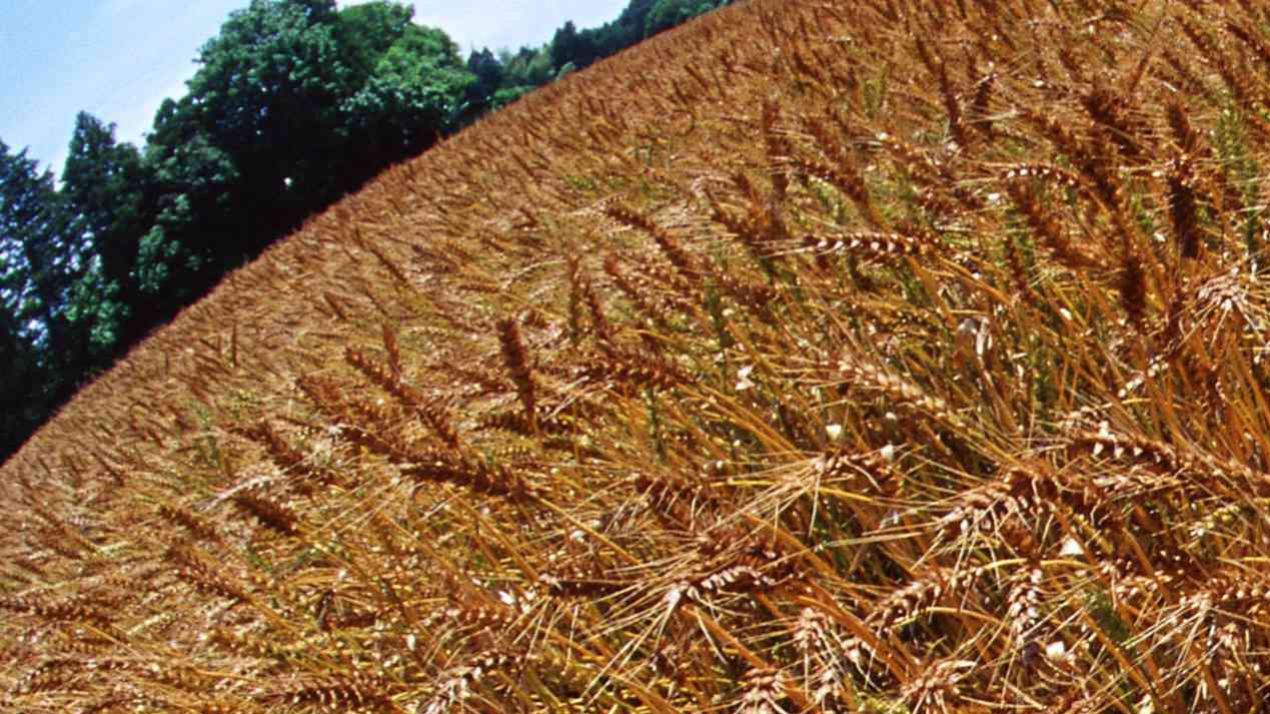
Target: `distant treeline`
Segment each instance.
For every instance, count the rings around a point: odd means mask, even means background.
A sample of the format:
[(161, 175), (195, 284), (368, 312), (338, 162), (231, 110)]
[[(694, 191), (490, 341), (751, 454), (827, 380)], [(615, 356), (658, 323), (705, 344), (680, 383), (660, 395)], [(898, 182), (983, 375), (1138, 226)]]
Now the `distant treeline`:
[(387, 0), (338, 9), (334, 0), (253, 0), (248, 8), (235, 12), (196, 57), (199, 68), (182, 99), (164, 101), (142, 148), (116, 141), (114, 126), (84, 112), (78, 116), (60, 184), (33, 159), (0, 141), (0, 365), (0, 461), (8, 456), (88, 379), (111, 364), (156, 327), (201, 296), (225, 274), (391, 164), (421, 153), (443, 136), (536, 88), (722, 4), (729, 0), (632, 0), (617, 19), (598, 28), (579, 30), (569, 21), (541, 48), (472, 52), (465, 62), (444, 31), (412, 24), (413, 7)]

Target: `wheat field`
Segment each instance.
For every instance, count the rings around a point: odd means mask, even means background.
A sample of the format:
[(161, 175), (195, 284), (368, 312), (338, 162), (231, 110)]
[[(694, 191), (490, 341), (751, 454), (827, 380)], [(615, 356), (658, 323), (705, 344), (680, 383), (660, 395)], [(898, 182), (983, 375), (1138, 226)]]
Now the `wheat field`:
[(1270, 156), (1270, 10), (1260, 2), (977, 0), (749, 1), (707, 16), (552, 85), (384, 175), (242, 269), (82, 393), (0, 471), (0, 712), (738, 712), (1122, 712), (1126, 714), (1270, 711), (1270, 368), (1266, 169)]

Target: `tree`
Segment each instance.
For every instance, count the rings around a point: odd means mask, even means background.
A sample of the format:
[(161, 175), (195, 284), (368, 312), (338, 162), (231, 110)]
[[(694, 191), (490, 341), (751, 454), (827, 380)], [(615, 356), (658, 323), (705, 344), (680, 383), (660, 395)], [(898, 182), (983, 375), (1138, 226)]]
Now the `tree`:
[(558, 68), (569, 62), (576, 62), (579, 51), (579, 34), (576, 27), (572, 21), (568, 21), (556, 31), (549, 45), (549, 49), (552, 65)]
[(61, 308), (73, 282), (82, 251), (68, 229), (68, 221), (53, 185), (51, 172), (38, 173), (38, 162), (27, 158), (25, 150), (13, 156), (0, 140), (0, 248), (8, 273), (2, 289), (14, 314), (37, 345), (55, 354), (65, 354), (68, 348), (67, 331)]
[(157, 295), (164, 283), (181, 285), (200, 292), (227, 269), (255, 256), (261, 249), (386, 166), (424, 148), (449, 127), (459, 110), (470, 76), (445, 33), (412, 25), (412, 8), (386, 0), (337, 10), (334, 0), (253, 0), (248, 8), (232, 14), (217, 36), (204, 45), (186, 97), (161, 109), (145, 155), (161, 191), (156, 219), (139, 244), (138, 283)]
[[(4, 299), (3, 309), (0, 309), (0, 360), (4, 365), (4, 370), (0, 372), (0, 400), (5, 406), (0, 411), (0, 461), (17, 449), (26, 438), (48, 415), (49, 398), (39, 387), (44, 381), (40, 366), (40, 353), (25, 334), (26, 330), (18, 315), (12, 312), (11, 300)], [(0, 255), (0, 285), (9, 283), (17, 267), (10, 265), (7, 255)]]
[(466, 123), (488, 109), (494, 94), (502, 84), (504, 74), (503, 66), (489, 49), (486, 48), (480, 51), (471, 51), (467, 63), (467, 69), (473, 76), (474, 80), (469, 86), (466, 93), (467, 113), (464, 118)]
[(414, 12), (413, 7), (386, 0), (371, 2), (346, 7), (339, 12), (338, 25), (338, 36), (348, 63), (354, 74), (353, 84), (360, 86), (370, 77), (379, 61), (392, 45), (400, 39), (411, 25)]
[(647, 17), (658, 0), (630, 0), (629, 4), (622, 12), (614, 24), (617, 32), (616, 38), (621, 45), (611, 51), (616, 51), (637, 43), (646, 37)]
[(412, 25), (380, 58), (366, 84), (341, 105), (353, 140), (374, 156), (380, 157), (380, 164), (414, 155), (433, 143), (440, 135), (458, 124), (465, 95), (476, 80), (458, 54), (456, 46), (442, 30)]
[(45, 376), (42, 371), (40, 351), (34, 342), (31, 325), (24, 314), (25, 306), (18, 290), (25, 281), (26, 270), (19, 255), (12, 251), (8, 239), (0, 239), (0, 361), (5, 367), (0, 373), (0, 401), (5, 405), (0, 411), (0, 461), (18, 448), (25, 439), (47, 416), (51, 397), (44, 388)]
[(341, 179), (326, 169), (344, 158), (342, 101), (357, 90), (357, 75), (339, 42), (338, 17), (334, 0), (254, 0), (247, 9), (233, 13), (218, 35), (201, 49), (198, 61), (201, 67), (189, 83), (192, 118), (211, 145), (231, 155), (240, 173), (239, 189), (246, 194), (251, 207), (270, 213), (302, 213), (303, 209), (335, 199)]
[(95, 360), (105, 362), (122, 345), (133, 341), (142, 327), (128, 319), (133, 316), (133, 307), (142, 304), (144, 300), (134, 275), (140, 240), (153, 221), (153, 180), (136, 148), (130, 144), (117, 144), (114, 124), (108, 124), (82, 111), (78, 116), (67, 159), (63, 169), (61, 193), (73, 215), (73, 227), (84, 239), (89, 254), (81, 281), (75, 286), (69, 311), (71, 321), (88, 329), (88, 341)]
[(52, 173), (39, 171), (37, 162), (22, 152), (11, 154), (8, 146), (0, 140), (0, 357), (6, 367), (0, 375), (0, 398), (6, 406), (0, 419), (0, 447), (6, 452), (17, 447), (35, 425), (41, 422), (54, 406), (70, 394), (75, 385), (75, 368), (83, 351), (74, 341), (64, 308), (81, 263), (81, 247), (68, 227), (69, 221), (54, 187)]
[[(140, 290), (176, 303), (167, 313), (206, 290), (220, 275), (254, 256), (271, 241), (296, 226), (308, 214), (330, 203), (350, 188), (349, 173), (363, 174), (355, 154), (349, 152), (341, 102), (358, 89), (356, 65), (383, 43), (356, 31), (359, 26), (389, 31), (398, 24), (400, 13), (360, 12), (345, 26), (333, 0), (253, 0), (248, 8), (232, 13), (217, 35), (203, 46), (196, 62), (201, 66), (188, 84), (188, 94), (179, 101), (168, 101), (160, 108), (144, 156), (158, 189), (155, 220), (139, 239), (135, 279)], [(355, 46), (340, 44), (355, 37)]]
[(571, 64), (579, 68), (588, 66), (601, 56), (601, 51), (596, 42), (595, 33), (585, 31), (579, 32), (572, 21), (568, 21), (561, 28), (557, 30), (549, 46), (552, 64), (559, 75), (559, 70), (567, 65)]
[(645, 20), (645, 37), (649, 37), (683, 23), (692, 18), (710, 11), (723, 3), (710, 0), (657, 0), (656, 4), (649, 10)]
[(554, 79), (555, 75), (548, 46), (537, 50), (527, 47), (522, 47), (515, 55), (511, 55), (504, 63), (504, 69), (503, 88), (534, 87), (542, 86)]
[[(233, 156), (214, 145), (196, 117), (195, 99), (188, 95), (179, 101), (166, 100), (159, 109), (144, 159), (152, 175), (157, 196), (153, 223), (139, 238), (137, 259), (131, 276), (139, 292), (162, 311), (151, 316), (155, 320), (167, 319), (180, 304), (197, 296), (215, 277), (233, 262), (232, 256), (249, 249), (255, 240), (249, 206)], [(264, 231), (267, 219), (260, 224)]]

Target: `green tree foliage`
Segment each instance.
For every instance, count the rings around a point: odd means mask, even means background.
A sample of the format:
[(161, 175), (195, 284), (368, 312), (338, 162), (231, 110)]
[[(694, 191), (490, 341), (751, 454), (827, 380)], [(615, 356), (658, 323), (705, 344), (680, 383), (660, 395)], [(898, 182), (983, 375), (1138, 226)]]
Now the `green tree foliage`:
[(26, 157), (26, 151), (11, 155), (7, 146), (0, 142), (0, 240), (4, 241), (0, 252), (6, 265), (6, 276), (3, 288), (14, 315), (38, 345), (57, 355), (65, 354), (69, 343), (63, 308), (72, 285), (81, 255), (80, 244), (70, 236), (68, 221), (54, 187), (52, 173), (39, 173), (37, 161)]
[(68, 220), (54, 187), (51, 172), (39, 173), (37, 161), (27, 158), (25, 150), (15, 154), (0, 140), (0, 308), (0, 357), (5, 367), (0, 376), (5, 408), (0, 411), (0, 449), (15, 449), (70, 388), (76, 351), (65, 308), (75, 280), (82, 251), (68, 229)]
[(93, 360), (107, 359), (122, 345), (133, 342), (145, 325), (134, 320), (135, 310), (145, 302), (134, 273), (141, 238), (153, 221), (153, 179), (136, 148), (130, 144), (117, 144), (114, 124), (109, 125), (82, 111), (78, 116), (67, 159), (61, 174), (62, 184), (61, 193), (74, 213), (74, 229), (85, 239), (90, 256), (84, 268), (85, 273), (73, 292), (70, 311), (72, 321), (87, 327)]
[(549, 47), (544, 47), (536, 50), (524, 46), (516, 55), (510, 55), (504, 63), (504, 88), (527, 87), (539, 87), (554, 79), (554, 72)]
[[(630, 0), (617, 19), (598, 28), (579, 30), (570, 21), (560, 28), (547, 48), (556, 77), (563, 76), (566, 67), (583, 68), (604, 57), (610, 56), (651, 36), (706, 12), (728, 4), (731, 0)], [(512, 86), (505, 81), (504, 87)]]
[(471, 78), (445, 33), (412, 25), (412, 8), (385, 0), (338, 10), (333, 0), (254, 0), (248, 8), (232, 14), (218, 36), (204, 45), (197, 60), (200, 65), (183, 99), (163, 105), (145, 154), (159, 188), (158, 215), (140, 241), (136, 272), (139, 285), (150, 294), (184, 301), (206, 288), (227, 269), (244, 262), (272, 241), (391, 163), (419, 152), (452, 126)]
[(361, 85), (371, 76), (383, 55), (406, 33), (411, 24), (414, 9), (410, 6), (384, 0), (350, 6), (340, 11), (339, 16), (338, 36), (357, 84)]
[(363, 87), (341, 105), (349, 132), (348, 140), (363, 157), (368, 150), (382, 164), (417, 154), (459, 121), (465, 97), (475, 80), (458, 54), (455, 44), (440, 30), (409, 25), (398, 40), (383, 53)]
[(715, 9), (720, 4), (710, 0), (657, 0), (656, 4), (649, 10), (644, 22), (644, 36), (648, 37), (676, 26), (692, 18)]
[(598, 32), (603, 45), (610, 53), (614, 53), (639, 42), (646, 37), (646, 20), (657, 0), (631, 0), (616, 20), (601, 27)]
[(582, 68), (587, 67), (601, 57), (602, 49), (598, 44), (596, 34), (592, 32), (579, 32), (573, 22), (569, 21), (556, 32), (549, 46), (551, 59), (553, 66), (560, 68), (572, 63), (575, 67)]
[(503, 65), (489, 49), (486, 48), (480, 51), (471, 51), (466, 66), (473, 79), (465, 94), (465, 110), (462, 120), (465, 124), (477, 117), (491, 106), (494, 95), (501, 87), (504, 75)]
[(342, 160), (343, 115), (340, 104), (357, 89), (356, 76), (338, 39), (338, 18), (334, 0), (254, 0), (247, 9), (232, 14), (218, 36), (202, 47), (198, 61), (201, 67), (189, 84), (188, 102), (180, 119), (194, 124), (194, 129), (212, 146), (228, 154), (240, 174), (234, 186), (241, 200), (266, 214), (286, 213), (338, 196), (340, 178), (320, 169)]
[(151, 226), (140, 239), (134, 277), (141, 292), (160, 303), (178, 304), (194, 297), (209, 281), (209, 276), (232, 264), (232, 256), (241, 253), (252, 242), (251, 234), (255, 226), (250, 214), (248, 195), (233, 156), (215, 143), (194, 117), (198, 109), (195, 98), (188, 96), (179, 101), (166, 100), (159, 110), (144, 159), (152, 171), (157, 193), (157, 214)]

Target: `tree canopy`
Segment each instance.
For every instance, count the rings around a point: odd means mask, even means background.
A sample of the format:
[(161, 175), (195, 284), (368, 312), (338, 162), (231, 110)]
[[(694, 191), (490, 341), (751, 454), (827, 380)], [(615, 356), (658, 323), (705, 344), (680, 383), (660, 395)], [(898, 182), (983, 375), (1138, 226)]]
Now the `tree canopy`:
[(381, 56), (361, 89), (342, 103), (349, 144), (361, 146), (359, 150), (381, 158), (378, 164), (418, 153), (456, 122), (469, 88), (477, 82), (458, 54), (456, 46), (443, 31), (410, 25)]
[(5, 366), (0, 381), (6, 407), (0, 417), (0, 447), (15, 448), (25, 434), (37, 425), (65, 392), (77, 366), (67, 359), (72, 338), (72, 327), (67, 307), (80, 266), (81, 250), (70, 229), (50, 172), (39, 172), (37, 161), (27, 157), (25, 151), (14, 153), (0, 140), (0, 308), (0, 358)]

